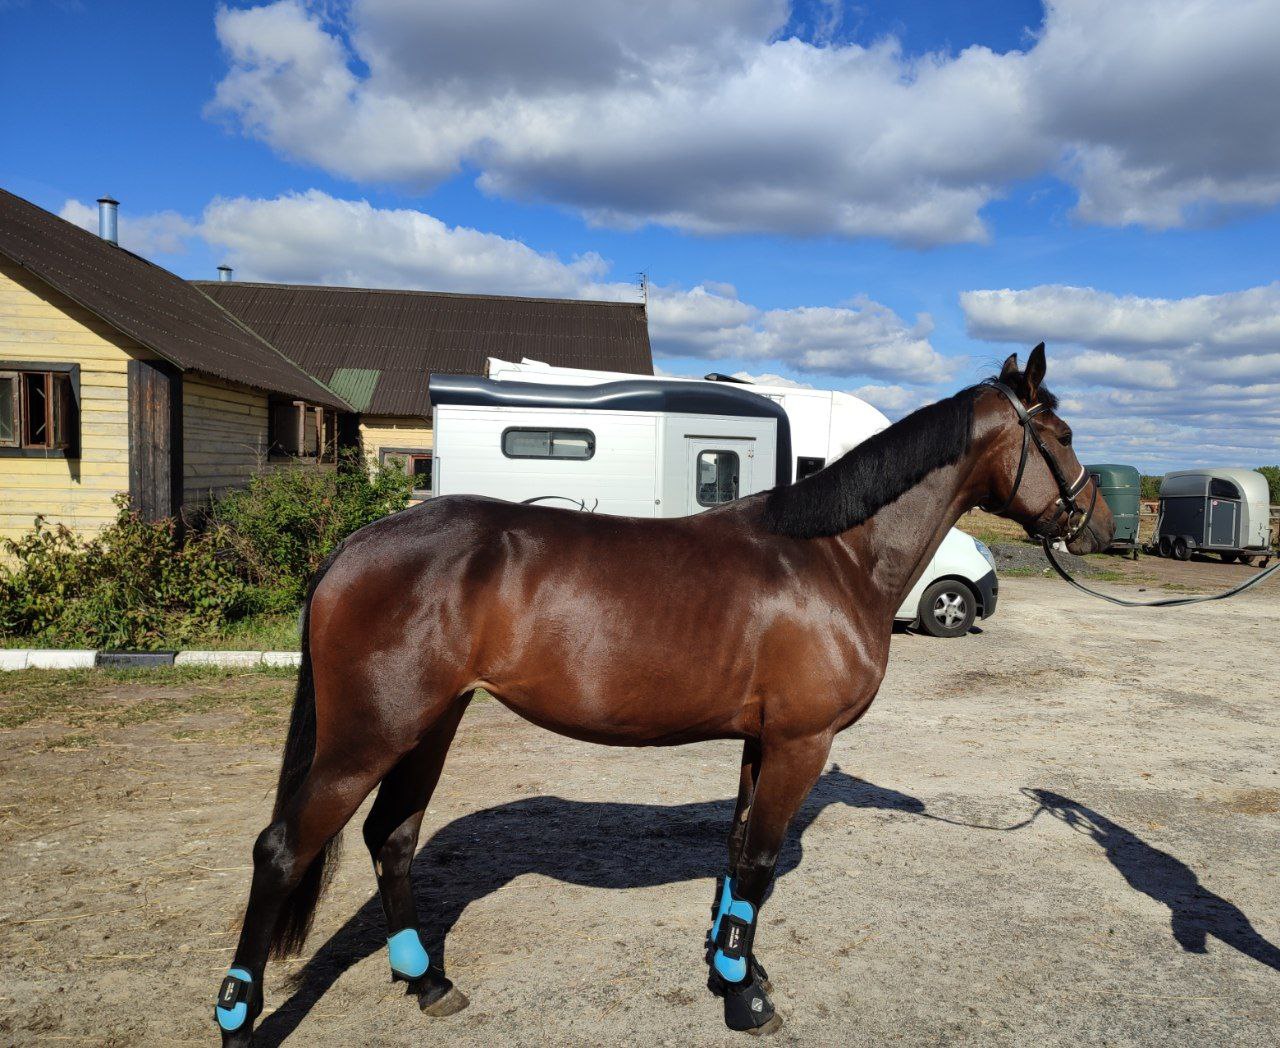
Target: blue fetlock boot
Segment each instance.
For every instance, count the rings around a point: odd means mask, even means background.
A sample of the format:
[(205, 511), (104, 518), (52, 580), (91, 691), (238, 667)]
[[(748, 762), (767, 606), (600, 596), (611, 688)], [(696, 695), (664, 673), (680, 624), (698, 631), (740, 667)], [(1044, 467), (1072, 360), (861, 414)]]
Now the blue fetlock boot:
[(228, 971), (220, 987), (215, 1005), (215, 1020), (223, 1034), (224, 1043), (248, 1042), (253, 1023), (262, 1010), (262, 993), (251, 972), (242, 966), (233, 965)]
[(393, 981), (406, 982), (406, 994), (417, 996), (420, 1008), (426, 1014), (437, 1017), (453, 1015), (465, 1008), (469, 1002), (466, 996), (457, 990), (439, 967), (432, 967), (429, 956), (416, 929), (408, 928), (398, 932), (388, 938), (388, 952)]

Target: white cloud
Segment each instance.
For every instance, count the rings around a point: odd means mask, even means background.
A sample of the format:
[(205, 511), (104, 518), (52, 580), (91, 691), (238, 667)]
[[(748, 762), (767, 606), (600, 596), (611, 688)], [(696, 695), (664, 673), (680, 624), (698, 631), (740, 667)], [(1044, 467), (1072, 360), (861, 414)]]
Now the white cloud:
[(1049, 285), (1022, 290), (980, 290), (960, 294), (969, 334), (979, 338), (1028, 346), (1045, 339), (1049, 345), (1048, 383), (1062, 396), (1062, 410), (1082, 437), (1082, 446), (1100, 455), (1157, 468), (1172, 464), (1254, 464), (1280, 460), (1280, 286), (1280, 282), (1243, 291), (1174, 299), (1123, 296), (1088, 288)]
[[(1118, 295), (1086, 287), (1045, 285), (1023, 290), (982, 290), (962, 292), (960, 300), (969, 333), (976, 338), (1029, 345), (1041, 340), (1082, 347), (1093, 352), (1093, 357), (1080, 357), (1082, 369), (1096, 371), (1109, 360), (1128, 365), (1137, 360), (1162, 363), (1170, 369), (1223, 376), (1233, 373), (1258, 379), (1280, 378), (1280, 281), (1238, 292), (1173, 299)], [(1156, 385), (1167, 382), (1167, 370), (1147, 370), (1143, 374)], [(1128, 377), (1126, 384), (1147, 384)]]
[[(200, 235), (225, 253), (240, 279), (636, 301), (636, 285), (609, 279), (609, 263), (594, 253), (567, 261), (538, 252), (519, 241), (465, 227), (452, 227), (423, 212), (407, 209), (379, 209), (362, 200), (344, 200), (315, 190), (268, 199), (214, 199), (205, 210)], [(782, 363), (804, 373), (931, 382), (950, 373), (951, 362), (937, 353), (928, 341), (933, 322), (924, 314), (909, 326), (890, 308), (862, 297), (846, 305), (763, 309), (741, 300), (731, 286), (709, 282), (690, 289), (653, 285), (648, 292), (651, 339), (656, 355)]]
[(408, 209), (379, 209), (362, 200), (344, 200), (316, 190), (269, 199), (215, 198), (205, 209), (201, 230), (205, 239), (226, 251), (239, 279), (307, 283), (571, 297), (635, 297), (635, 287), (601, 284), (609, 266), (592, 253), (568, 262), (537, 252), (519, 241), (465, 227), (451, 227), (425, 212)]
[(1280, 96), (1280, 21), (1270, 0), (1050, 0), (1042, 30), (1026, 50), (997, 53), (978, 45), (954, 54), (905, 55), (891, 38), (865, 46), (832, 40), (830, 25), (812, 43), (778, 34), (791, 13), (785, 0), (654, 0), (572, 0), (550, 5), (517, 0), (475, 0), (463, 6), (396, 0), (355, 0), (334, 20), (298, 0), (219, 11), (215, 24), (229, 64), (209, 109), (286, 154), (356, 180), (425, 186), (470, 168), (488, 193), (573, 206), (594, 221), (622, 226), (653, 222), (693, 232), (765, 231), (883, 237), (914, 246), (983, 240), (982, 208), (1021, 178), (1053, 172), (1077, 186), (1081, 219), (1115, 225), (1177, 226), (1223, 209), (1270, 206), (1280, 200), (1280, 127), (1267, 100)]
[[(184, 253), (187, 249), (186, 241), (197, 233), (190, 221), (175, 211), (167, 210), (143, 215), (132, 215), (124, 211), (118, 215), (118, 236), (121, 246), (135, 253), (144, 255)], [(98, 207), (73, 199), (68, 199), (59, 213), (60, 217), (96, 234), (99, 228)]]

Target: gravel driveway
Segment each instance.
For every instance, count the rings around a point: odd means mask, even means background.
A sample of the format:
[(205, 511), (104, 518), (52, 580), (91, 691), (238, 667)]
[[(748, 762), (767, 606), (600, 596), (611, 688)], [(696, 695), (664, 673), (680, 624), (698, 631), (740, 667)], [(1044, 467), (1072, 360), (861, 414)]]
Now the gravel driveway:
[[(836, 741), (832, 766), (800, 814), (756, 943), (786, 1023), (774, 1044), (1275, 1045), (1280, 1021), (1280, 906), (1275, 859), (1280, 838), (1279, 584), (1227, 603), (1170, 611), (1120, 612), (1046, 579), (1006, 579), (998, 616), (961, 642), (897, 636), (889, 676), (868, 718)], [(348, 830), (348, 849), (303, 958), (271, 966), (260, 1043), (309, 1045), (730, 1044), (700, 958), (714, 876), (721, 871), (738, 748), (726, 743), (647, 751), (601, 749), (546, 734), (486, 700), (469, 710), (426, 823), (427, 842), (414, 867), (430, 945), (445, 939), (448, 970), (473, 1004), (451, 1020), (428, 1020), (388, 982), (381, 918), (359, 832)], [(267, 813), (289, 681), (241, 675), (232, 684), (139, 683), (99, 688), (9, 719), (0, 739), (0, 941), (0, 1043), (117, 1044), (214, 1043), (210, 1007), (247, 887), (249, 846)], [(0, 710), (17, 708), (17, 678), (0, 679)]]

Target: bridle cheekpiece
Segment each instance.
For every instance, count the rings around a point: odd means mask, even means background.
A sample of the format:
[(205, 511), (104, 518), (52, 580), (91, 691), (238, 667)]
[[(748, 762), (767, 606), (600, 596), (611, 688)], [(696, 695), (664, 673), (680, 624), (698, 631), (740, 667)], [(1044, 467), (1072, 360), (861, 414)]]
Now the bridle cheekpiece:
[[(1036, 404), (1029, 408), (1024, 407), (1019, 397), (1009, 386), (997, 380), (989, 380), (985, 384), (1002, 393), (1014, 409), (1023, 432), (1021, 455), (1011, 491), (1007, 499), (997, 507), (981, 507), (992, 513), (1001, 514), (1012, 504), (1020, 488), (1032, 443), (1037, 447), (1045, 461), (1058, 487), (1059, 497), (1056, 503), (1059, 512), (1065, 512), (1067, 516), (1065, 527), (1057, 537), (1069, 544), (1083, 533), (1093, 515), (1098, 494), (1096, 484), (1087, 509), (1081, 510), (1075, 499), (1089, 482), (1089, 472), (1082, 465), (1080, 475), (1072, 482), (1068, 482), (1057, 460), (1049, 451), (1040, 432), (1031, 420), (1048, 410), (1044, 404)], [(1080, 514), (1080, 522), (1073, 529), (1072, 522)]]

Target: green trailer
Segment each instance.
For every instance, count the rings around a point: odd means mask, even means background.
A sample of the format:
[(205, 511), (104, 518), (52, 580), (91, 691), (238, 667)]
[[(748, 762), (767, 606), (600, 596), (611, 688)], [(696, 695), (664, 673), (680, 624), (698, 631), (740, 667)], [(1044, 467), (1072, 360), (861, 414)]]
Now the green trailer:
[(1141, 478), (1138, 469), (1128, 465), (1104, 463), (1085, 466), (1097, 481), (1100, 493), (1106, 501), (1115, 521), (1115, 532), (1110, 548), (1128, 550), (1136, 560), (1138, 553), (1138, 547)]

